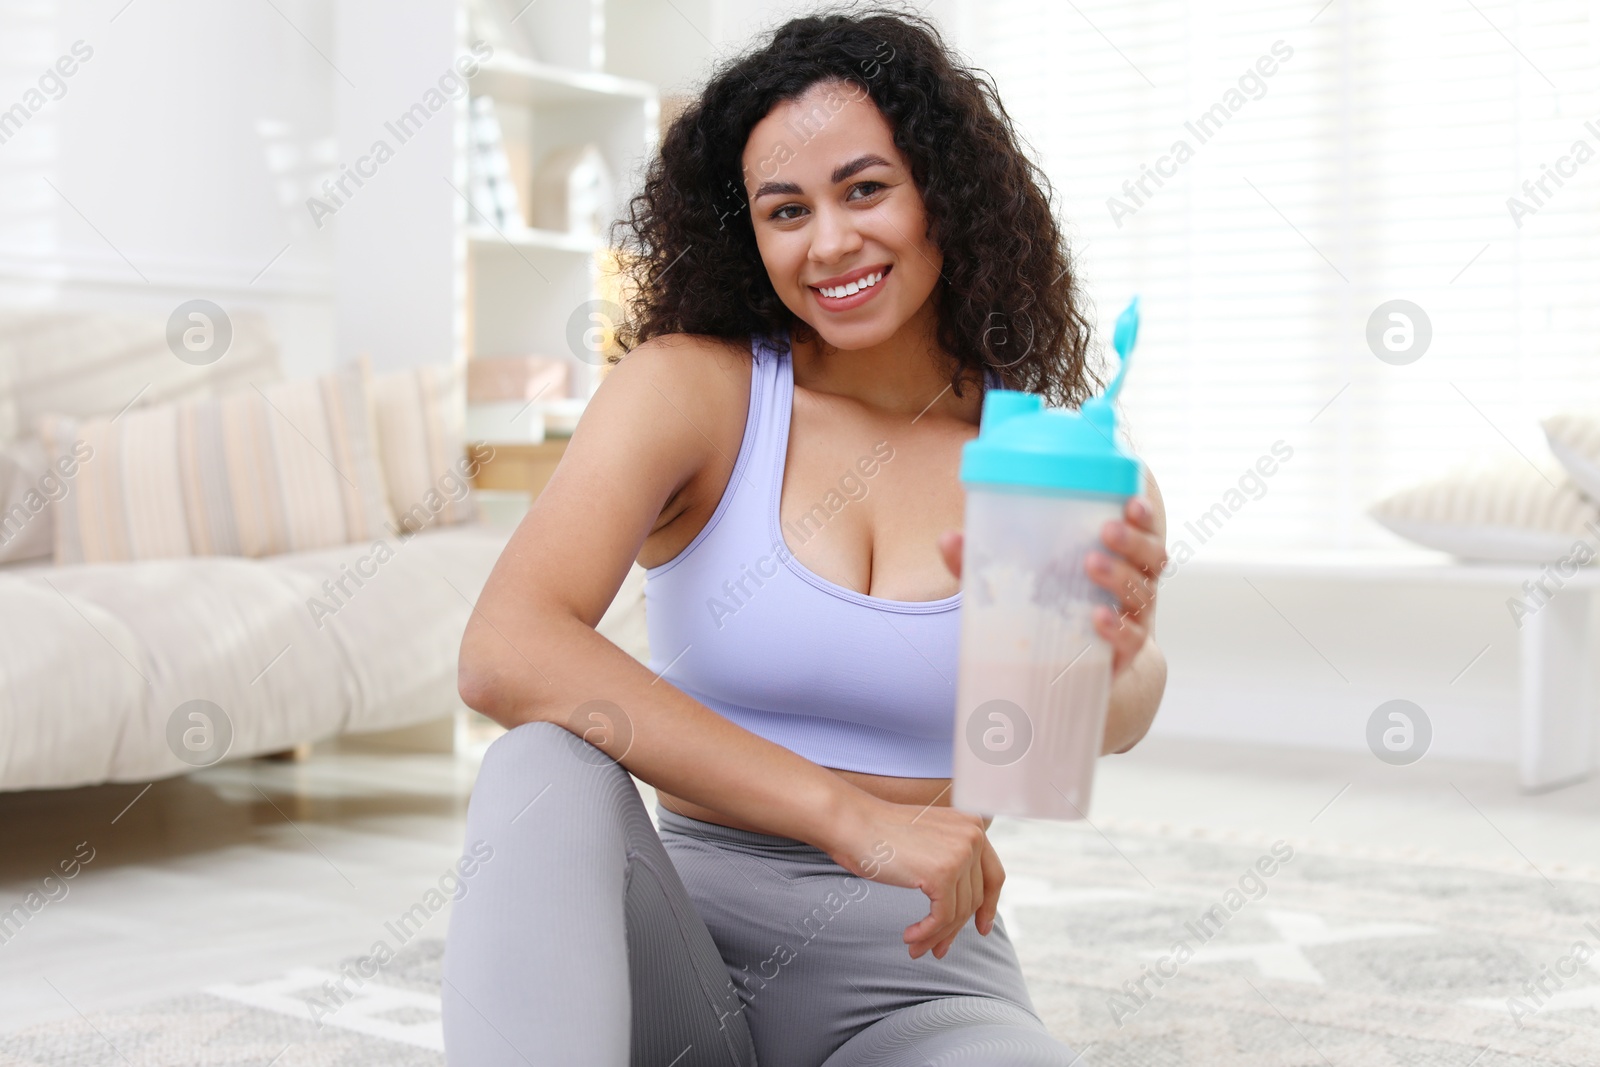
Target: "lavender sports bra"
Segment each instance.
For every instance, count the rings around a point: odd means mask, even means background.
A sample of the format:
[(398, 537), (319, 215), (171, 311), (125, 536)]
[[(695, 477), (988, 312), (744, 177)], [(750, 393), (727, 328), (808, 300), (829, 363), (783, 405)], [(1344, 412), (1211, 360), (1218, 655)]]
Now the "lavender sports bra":
[[(732, 475), (709, 522), (674, 559), (646, 571), (645, 594), (651, 670), (734, 723), (824, 766), (899, 777), (950, 777), (961, 593), (933, 601), (902, 601), (862, 595), (813, 573), (793, 556), (779, 524), (779, 502), (788, 444), (794, 383), (788, 340), (753, 339), (750, 403), (744, 432)], [(798, 544), (847, 504), (845, 495), (832, 493), (803, 530), (791, 520), (789, 538)], [(855, 474), (864, 475), (878, 457), (864, 457)], [(990, 370), (988, 384), (998, 386), (998, 377)]]

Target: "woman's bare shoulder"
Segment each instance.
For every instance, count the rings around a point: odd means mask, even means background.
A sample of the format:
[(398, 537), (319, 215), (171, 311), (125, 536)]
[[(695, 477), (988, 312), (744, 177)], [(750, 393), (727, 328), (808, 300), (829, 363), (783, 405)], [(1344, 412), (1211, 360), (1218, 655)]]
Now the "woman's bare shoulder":
[(655, 337), (636, 346), (612, 368), (606, 379), (617, 378), (612, 391), (628, 395), (625, 418), (643, 418), (676, 425), (675, 430), (705, 442), (710, 458), (726, 452), (730, 441), (736, 451), (744, 429), (753, 362), (747, 343), (697, 334), (668, 334)]
[(740, 377), (748, 387), (748, 375), (742, 373), (751, 363), (751, 350), (748, 342), (698, 334), (675, 333), (659, 335), (641, 343), (629, 351), (615, 367), (613, 373), (630, 363), (658, 384), (663, 377), (700, 389), (718, 390), (736, 385)]
[[(640, 343), (611, 368), (595, 397), (603, 413), (594, 425), (614, 447), (625, 442), (636, 463), (656, 470), (648, 496), (657, 500), (647, 557), (661, 552), (657, 542), (675, 542), (678, 528), (695, 523), (720, 495), (741, 444), (748, 414), (753, 359), (746, 343), (696, 334), (667, 334)], [(672, 526), (663, 539), (654, 536)]]

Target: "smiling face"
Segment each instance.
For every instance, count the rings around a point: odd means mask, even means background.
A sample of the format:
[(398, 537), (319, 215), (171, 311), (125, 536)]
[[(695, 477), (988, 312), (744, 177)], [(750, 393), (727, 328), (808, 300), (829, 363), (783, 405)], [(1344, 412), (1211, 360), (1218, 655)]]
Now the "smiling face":
[(943, 258), (930, 238), (923, 199), (912, 178), (909, 163), (895, 145), (890, 124), (862, 88), (840, 82), (822, 82), (797, 99), (778, 104), (752, 129), (743, 152), (745, 181), (758, 248), (775, 291), (789, 310), (816, 330), (827, 344), (837, 349), (864, 349), (886, 341), (930, 303)]

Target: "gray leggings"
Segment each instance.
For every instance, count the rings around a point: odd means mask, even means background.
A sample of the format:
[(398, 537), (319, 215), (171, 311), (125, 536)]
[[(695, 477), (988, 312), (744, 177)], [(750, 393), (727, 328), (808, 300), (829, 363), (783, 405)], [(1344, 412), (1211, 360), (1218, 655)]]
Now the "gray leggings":
[(1002, 922), (985, 938), (969, 920), (944, 959), (910, 959), (901, 931), (929, 911), (924, 893), (851, 876), (820, 849), (794, 839), (733, 829), (657, 808), (658, 834), (627, 771), (604, 753), (559, 725), (539, 722), (512, 729), (489, 748), (469, 804), (467, 853), (489, 857), (467, 879), (450, 917), (443, 971), (444, 1030), (448, 1061), (461, 1067), (906, 1067), (972, 1065), (999, 1067), (1069, 1067), (1077, 1057), (1047, 1031), (1035, 1012)]

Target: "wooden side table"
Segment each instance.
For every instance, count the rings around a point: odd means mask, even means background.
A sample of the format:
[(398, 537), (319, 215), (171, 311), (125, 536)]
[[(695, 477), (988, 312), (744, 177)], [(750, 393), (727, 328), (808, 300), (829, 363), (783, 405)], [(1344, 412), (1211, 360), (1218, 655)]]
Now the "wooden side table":
[(552, 436), (537, 444), (472, 442), (467, 445), (469, 459), (477, 458), (479, 465), (473, 481), (476, 489), (527, 493), (530, 503), (543, 490), (564, 453), (570, 438)]

